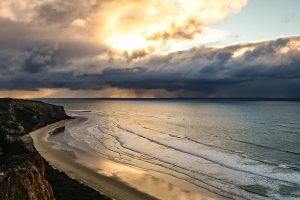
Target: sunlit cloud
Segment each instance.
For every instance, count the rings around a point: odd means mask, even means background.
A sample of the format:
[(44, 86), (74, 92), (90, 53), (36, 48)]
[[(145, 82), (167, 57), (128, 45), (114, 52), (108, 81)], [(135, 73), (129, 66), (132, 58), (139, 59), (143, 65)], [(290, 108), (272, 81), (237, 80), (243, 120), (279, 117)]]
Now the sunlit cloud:
[(179, 46), (187, 41), (192, 42), (194, 46), (199, 45), (198, 40), (206, 35), (202, 35), (204, 29), (209, 25), (225, 20), (230, 14), (239, 12), (247, 2), (246, 0), (192, 0), (188, 1), (180, 0), (142, 0), (138, 1), (132, 0), (116, 0), (104, 3), (98, 16), (100, 22), (99, 29), (99, 40), (103, 42), (113, 49), (119, 51), (128, 51), (132, 52), (136, 49), (143, 49), (156, 52), (166, 51), (167, 52), (176, 51), (173, 48), (175, 42)]
[[(247, 4), (246, 0), (134, 0), (108, 0), (104, 1), (92, 0), (70, 0), (66, 1), (56, 0), (10, 0), (0, 2), (0, 96), (24, 97), (79, 97), (83, 96), (98, 97), (225, 97), (254, 95), (295, 96), (297, 88), (300, 88), (299, 59), (300, 46), (299, 37), (285, 37), (273, 40), (227, 46), (225, 38), (234, 37), (234, 34), (217, 28), (213, 24), (222, 22), (234, 14), (239, 12)], [(250, 94), (246, 89), (252, 90)]]
[(189, 48), (200, 45), (199, 41), (202, 41), (207, 39), (212, 40), (203, 32), (211, 25), (227, 19), (230, 14), (238, 13), (246, 4), (248, 0), (144, 0), (115, 0), (105, 1), (89, 0), (85, 1), (73, 0), (69, 1), (49, 0), (11, 0), (11, 1), (0, 1), (0, 17), (20, 22), (30, 23), (30, 25), (43, 26), (49, 26), (54, 25), (59, 26), (71, 34), (75, 37), (82, 37), (91, 38), (100, 45), (105, 45), (109, 50), (118, 54), (122, 54), (126, 52), (129, 54), (142, 49), (148, 54), (159, 53), (167, 53), (179, 50), (179, 46), (189, 46)]

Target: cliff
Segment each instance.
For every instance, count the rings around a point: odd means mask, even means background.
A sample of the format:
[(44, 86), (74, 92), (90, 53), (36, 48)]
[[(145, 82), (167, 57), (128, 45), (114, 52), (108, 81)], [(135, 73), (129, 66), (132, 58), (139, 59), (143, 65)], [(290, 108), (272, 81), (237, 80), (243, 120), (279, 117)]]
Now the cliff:
[(69, 118), (66, 114), (63, 107), (48, 104), (37, 101), (6, 99), (0, 99), (0, 200), (50, 200), (55, 199), (52, 188), (45, 177), (45, 166), (46, 164), (43, 158), (36, 152), (31, 139), (27, 134), (32, 131), (49, 124), (65, 119)]
[(17, 150), (16, 148), (11, 149), (11, 143), (17, 141), (19, 137), (24, 135), (30, 132), (46, 125), (68, 118), (65, 112), (63, 107), (44, 103), (38, 101), (20, 100), (12, 99), (6, 98), (8, 99), (0, 99), (0, 146), (2, 153), (6, 154), (11, 153), (22, 153), (22, 148), (20, 152), (13, 152)]
[(0, 178), (0, 199), (3, 200), (51, 200), (55, 199), (52, 188), (48, 182), (45, 178), (45, 164), (42, 158), (37, 154), (24, 154), (22, 155), (16, 155), (5, 159), (1, 166), (0, 171), (1, 171)]

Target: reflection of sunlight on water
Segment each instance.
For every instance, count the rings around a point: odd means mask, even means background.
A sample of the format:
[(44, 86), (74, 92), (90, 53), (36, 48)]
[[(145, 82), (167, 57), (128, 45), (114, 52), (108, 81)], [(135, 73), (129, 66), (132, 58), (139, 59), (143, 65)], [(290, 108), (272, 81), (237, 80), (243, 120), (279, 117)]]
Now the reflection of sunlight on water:
[[(200, 193), (192, 192), (193, 191), (191, 187), (186, 187), (182, 185), (180, 183), (176, 185), (172, 180), (164, 179), (162, 177), (158, 178), (153, 176), (147, 175), (145, 175), (143, 179), (144, 180), (140, 180), (144, 187), (146, 192), (148, 192), (154, 194), (154, 196), (161, 198), (159, 199), (178, 200), (202, 200), (200, 199), (207, 200), (213, 200), (213, 198), (212, 198), (198, 194)], [(180, 186), (181, 185), (181, 187), (177, 187)]]
[(125, 165), (106, 160), (99, 160), (96, 165), (98, 169), (98, 173), (107, 176), (116, 178), (128, 184), (132, 187), (137, 188), (142, 191), (146, 193), (152, 194), (160, 199), (173, 200), (213, 200), (215, 199), (206, 196), (200, 195), (197, 191), (193, 192), (193, 188), (191, 186), (183, 185), (186, 183), (178, 183), (178, 181), (174, 180), (170, 177), (165, 177), (163, 178), (159, 176), (151, 175), (152, 174), (141, 169), (139, 169)]
[(109, 161), (104, 161), (104, 160), (99, 162), (99, 168), (100, 166), (98, 173), (102, 174), (106, 176), (122, 176), (127, 175), (125, 176), (131, 177), (132, 175), (136, 176), (143, 175), (145, 172), (141, 170), (135, 168), (120, 164)]
[[(296, 167), (289, 166), (299, 166), (299, 132), (300, 128), (299, 117), (300, 102), (216, 101), (173, 101), (79, 101), (68, 107), (69, 110), (82, 110), (73, 112), (86, 119), (73, 122), (67, 129), (66, 136), (60, 135), (52, 137), (61, 147), (75, 152), (81, 165), (87, 166), (95, 172), (109, 177), (113, 180), (121, 181), (130, 186), (160, 199), (176, 199), (180, 200), (191, 199), (210, 199), (214, 197), (219, 200), (227, 197), (231, 199), (264, 199), (255, 193), (251, 193), (239, 186), (250, 185), (258, 185), (268, 188), (268, 193), (279, 196), (282, 183), (292, 182), (298, 185), (300, 176)], [(96, 176), (94, 180), (100, 180)]]

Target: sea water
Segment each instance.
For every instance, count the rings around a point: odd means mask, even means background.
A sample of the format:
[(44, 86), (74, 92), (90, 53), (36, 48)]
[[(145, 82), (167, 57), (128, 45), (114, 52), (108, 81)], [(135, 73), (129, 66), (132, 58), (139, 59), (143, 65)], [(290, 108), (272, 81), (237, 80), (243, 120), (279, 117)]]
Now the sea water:
[[(77, 121), (67, 128), (68, 137), (60, 138), (60, 148), (64, 146), (72, 151), (85, 150), (82, 141), (102, 157), (125, 166), (130, 166), (156, 176), (167, 175), (217, 195), (221, 198), (238, 199), (300, 199), (300, 102), (294, 101), (256, 101), (234, 100), (110, 100), (92, 99), (88, 100), (76, 99), (49, 100), (49, 99), (44, 101), (64, 106), (69, 115), (78, 117)], [(109, 175), (118, 176), (118, 170)], [(127, 181), (126, 176), (122, 175), (122, 181)], [(138, 189), (143, 186), (137, 184)], [(167, 196), (170, 191), (165, 190)], [(186, 195), (183, 199), (190, 199)]]

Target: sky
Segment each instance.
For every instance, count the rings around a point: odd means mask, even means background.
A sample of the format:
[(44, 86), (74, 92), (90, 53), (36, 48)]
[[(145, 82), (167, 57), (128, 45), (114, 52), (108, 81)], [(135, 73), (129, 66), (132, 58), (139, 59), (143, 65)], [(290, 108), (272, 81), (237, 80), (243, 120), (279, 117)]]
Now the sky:
[(176, 97), (221, 98), (300, 98), (300, 25), (298, 8), (300, 7), (300, 1), (296, 0), (85, 0), (0, 0), (0, 97), (31, 98), (89, 97), (129, 98), (143, 97), (150, 98)]
[(299, 10), (300, 6), (300, 0), (250, 0), (247, 4), (242, 11), (237, 14), (232, 16), (227, 20), (218, 24), (214, 25), (214, 27), (230, 33), (232, 34), (232, 38), (230, 38), (225, 42), (221, 45), (226, 45), (242, 43), (268, 40), (276, 38), (299, 35), (300, 31), (300, 21), (296, 19), (300, 19), (300, 14)]

